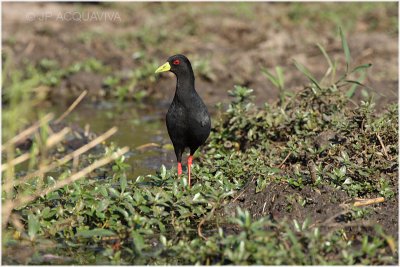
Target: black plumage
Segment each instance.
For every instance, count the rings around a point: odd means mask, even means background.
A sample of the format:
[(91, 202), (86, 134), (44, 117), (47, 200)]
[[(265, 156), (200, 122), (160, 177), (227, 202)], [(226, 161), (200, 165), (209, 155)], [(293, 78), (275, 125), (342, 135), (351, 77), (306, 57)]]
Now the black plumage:
[(170, 57), (165, 64), (159, 67), (156, 72), (171, 71), (176, 75), (177, 81), (175, 95), (166, 116), (166, 123), (169, 135), (174, 147), (175, 152), (178, 164), (178, 176), (182, 171), (181, 167), (182, 155), (186, 147), (190, 149), (190, 154), (188, 158), (189, 188), (190, 186), (190, 169), (192, 162), (192, 157), (195, 152), (206, 140), (210, 134), (211, 122), (209, 114), (206, 106), (198, 94), (195, 89), (195, 79), (191, 64), (189, 60), (183, 55), (179, 54)]

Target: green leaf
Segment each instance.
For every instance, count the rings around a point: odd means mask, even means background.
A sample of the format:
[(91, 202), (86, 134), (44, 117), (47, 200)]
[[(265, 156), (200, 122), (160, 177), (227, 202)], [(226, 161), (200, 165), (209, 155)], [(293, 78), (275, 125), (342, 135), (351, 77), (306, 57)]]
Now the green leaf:
[(96, 236), (100, 237), (107, 236), (113, 236), (117, 234), (111, 230), (99, 228), (94, 228), (96, 229), (86, 230), (82, 230), (78, 231), (77, 236), (85, 238), (91, 238)]
[(120, 180), (121, 193), (123, 193), (125, 190), (127, 186), (127, 180), (125, 175), (121, 175)]
[(55, 179), (51, 176), (47, 176), (47, 184), (48, 186), (52, 186), (56, 183)]
[(329, 56), (324, 48), (319, 43), (318, 42), (317, 45), (320, 50), (324, 56), (328, 63), (330, 69), (334, 68), (333, 67), (333, 64)]
[(107, 200), (102, 200), (101, 202), (100, 200), (96, 206), (96, 211), (101, 212), (105, 210), (108, 206), (109, 205), (109, 201)]
[(353, 84), (350, 88), (345, 94), (347, 98), (351, 98), (353, 97), (358, 86), (364, 86), (361, 82), (365, 80), (366, 74), (365, 71), (357, 81), (349, 81), (350, 83), (354, 83)]
[(61, 199), (60, 198), (60, 196), (58, 192), (56, 191), (54, 191), (46, 195), (46, 199), (50, 201), (51, 200)]
[(307, 218), (303, 221), (302, 228), (303, 231), (307, 229), (310, 223), (309, 219)]
[(108, 195), (108, 193), (106, 187), (102, 186), (99, 188), (98, 189), (98, 190), (101, 194), (103, 197), (107, 197)]
[(48, 207), (46, 207), (42, 212), (42, 218), (47, 219), (53, 217), (57, 212), (56, 210), (52, 209), (51, 209)]
[(142, 236), (138, 232), (134, 231), (131, 232), (131, 233), (134, 243), (135, 247), (140, 253), (145, 246), (144, 240)]
[(40, 229), (40, 224), (38, 219), (35, 215), (31, 214), (29, 215), (28, 216), (28, 234), (31, 239), (32, 240), (36, 235)]
[(129, 219), (129, 213), (124, 209), (119, 207), (118, 206), (115, 210), (119, 211), (126, 219)]
[(116, 197), (114, 198), (118, 198), (120, 197), (120, 193), (115, 189), (111, 187), (109, 187), (108, 190), (110, 192), (111, 196)]
[(297, 232), (300, 232), (301, 230), (300, 226), (297, 220), (295, 218), (293, 221), (294, 227)]
[(275, 87), (279, 87), (279, 85), (278, 78), (277, 78), (265, 68), (262, 68), (262, 72), (271, 82)]
[(126, 202), (125, 201), (124, 206), (130, 213), (131, 214), (136, 214), (136, 212), (134, 208), (131, 203)]
[(146, 214), (150, 212), (152, 210), (150, 208), (144, 205), (140, 205), (142, 206), (139, 206), (139, 208), (142, 212), (146, 213)]
[(351, 83), (364, 87), (368, 88), (368, 87), (361, 83), (361, 82), (353, 80), (345, 80), (346, 82)]
[(333, 79), (335, 75), (336, 65), (336, 61), (334, 65), (332, 62), (332, 61), (324, 48), (318, 42), (317, 45), (320, 50), (324, 56), (326, 60), (328, 63), (329, 67), (323, 77), (320, 82), (321, 82), (332, 72), (333, 72), (332, 77)]
[(353, 73), (359, 71), (364, 70), (371, 67), (372, 65), (373, 64), (370, 63), (366, 64), (360, 65), (354, 68), (350, 73)]
[(339, 27), (339, 31), (342, 43), (342, 47), (344, 51), (345, 55), (346, 67), (346, 72), (347, 72), (350, 65), (351, 55), (350, 57), (350, 52), (347, 41), (343, 32), (341, 28), (342, 27)]
[(361, 94), (364, 99), (368, 99), (369, 97), (368, 91), (364, 89), (362, 89), (361, 92)]
[(346, 174), (346, 166), (342, 166), (339, 170), (340, 175), (343, 176)]
[(274, 69), (276, 69), (276, 71), (278, 79), (280, 89), (283, 89), (284, 87), (284, 80), (283, 69), (279, 66), (278, 66)]
[(275, 68), (276, 76), (274, 75), (265, 68), (262, 68), (262, 72), (270, 81), (274, 86), (281, 90), (284, 88), (284, 80), (283, 69), (280, 67), (278, 66)]
[(158, 227), (159, 225), (160, 232), (165, 232), (166, 228), (165, 230), (165, 226), (162, 222), (158, 222)]
[(41, 212), (43, 218), (47, 218), (46, 217), (49, 213), (50, 212), (50, 208), (49, 207), (45, 207)]
[(195, 201), (202, 195), (199, 193), (200, 192), (196, 193), (194, 197), (193, 196), (193, 201)]
[(164, 180), (166, 176), (166, 168), (163, 164), (161, 167), (161, 173), (160, 174), (162, 179)]
[(294, 62), (295, 66), (305, 75), (309, 78), (309, 80), (313, 83), (320, 89), (321, 89), (320, 85), (319, 84), (316, 79), (315, 79), (307, 68), (301, 64), (295, 61)]
[(165, 247), (167, 244), (167, 240), (165, 236), (164, 235), (160, 235), (160, 241)]

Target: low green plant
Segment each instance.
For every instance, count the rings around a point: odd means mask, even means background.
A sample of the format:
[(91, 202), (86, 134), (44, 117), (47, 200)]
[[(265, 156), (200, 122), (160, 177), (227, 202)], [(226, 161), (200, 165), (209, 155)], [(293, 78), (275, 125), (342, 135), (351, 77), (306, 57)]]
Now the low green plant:
[[(346, 57), (344, 74), (338, 80), (331, 77), (339, 71), (331, 61), (329, 74), (334, 82), (326, 84), (317, 79), (302, 65), (297, 66), (311, 82), (304, 89), (280, 102), (259, 107), (253, 103), (253, 90), (243, 86), (236, 86), (229, 93), (233, 100), (215, 121), (207, 144), (197, 156), (198, 161), (193, 167), (193, 187), (188, 189), (183, 174), (179, 179), (174, 168), (169, 170), (162, 165), (157, 174), (128, 179), (129, 167), (122, 156), (111, 164), (98, 169), (97, 174), (54, 188), (54, 184), (64, 180), (71, 174), (72, 164), (61, 165), (57, 175), (48, 173), (34, 179), (52, 190), (15, 209), (19, 223), (10, 223), (3, 228), (5, 253), (28, 242), (30, 247), (36, 248), (46, 240), (56, 243), (44, 252), (67, 257), (63, 263), (78, 264), (228, 264), (285, 265), (397, 264), (397, 250), (394, 238), (386, 234), (379, 225), (369, 226), (368, 231), (348, 232), (346, 224), (330, 224), (309, 219), (285, 220), (262, 212), (258, 219), (248, 210), (241, 208), (240, 196), (249, 192), (243, 203), (256, 194), (262, 194), (278, 185), (285, 185), (289, 193), (284, 195), (284, 206), (276, 210), (283, 213), (295, 212), (300, 208), (309, 207), (310, 201), (301, 191), (307, 189), (313, 194), (321, 194), (320, 188), (330, 188), (339, 195), (363, 198), (383, 196), (390, 205), (397, 195), (398, 125), (398, 104), (390, 105), (382, 114), (376, 115), (372, 99), (365, 99), (355, 106), (350, 101), (349, 89), (354, 83), (346, 77), (356, 69), (365, 70), (368, 66), (351, 68), (350, 55), (342, 33), (342, 42)], [(347, 223), (353, 223), (357, 227), (373, 213), (370, 208), (351, 208), (343, 214)], [(79, 160), (80, 164), (92, 163), (102, 156), (112, 155), (118, 148), (110, 144), (103, 146), (103, 153), (85, 155)], [(2, 196), (14, 197), (20, 192), (35, 192), (39, 183), (34, 181), (13, 186), (13, 195), (8, 192)], [(37, 256), (29, 259), (30, 264), (49, 264), (42, 251), (36, 250)], [(143, 72), (138, 70), (132, 73), (133, 80), (146, 78), (149, 73), (145, 66)], [(107, 86), (117, 86), (121, 79), (113, 76), (105, 80)], [(39, 146), (47, 137), (45, 128), (35, 145)], [(41, 166), (34, 162), (33, 167)]]
[(291, 96), (290, 92), (286, 90), (284, 77), (283, 68), (279, 66), (275, 67), (275, 75), (271, 72), (266, 69), (267, 68), (262, 68), (262, 72), (275, 87), (279, 90), (279, 95), (280, 103), (283, 107), (284, 106), (286, 97)]

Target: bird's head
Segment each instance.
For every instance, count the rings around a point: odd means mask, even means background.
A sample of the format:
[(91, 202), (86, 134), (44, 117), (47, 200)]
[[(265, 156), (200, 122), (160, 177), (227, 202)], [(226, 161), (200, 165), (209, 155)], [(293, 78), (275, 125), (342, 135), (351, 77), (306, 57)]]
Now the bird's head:
[(190, 62), (187, 58), (187, 57), (181, 54), (177, 54), (172, 56), (168, 58), (167, 62), (159, 67), (155, 72), (156, 73), (168, 71), (170, 71), (177, 75), (185, 73), (192, 73), (192, 67)]

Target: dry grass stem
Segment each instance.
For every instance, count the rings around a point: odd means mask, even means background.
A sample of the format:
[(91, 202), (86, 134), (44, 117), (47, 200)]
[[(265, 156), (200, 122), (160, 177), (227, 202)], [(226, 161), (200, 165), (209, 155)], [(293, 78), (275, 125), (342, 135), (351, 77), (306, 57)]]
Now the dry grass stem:
[(76, 107), (83, 99), (86, 95), (87, 94), (87, 90), (84, 90), (79, 96), (71, 105), (60, 117), (55, 120), (55, 123), (59, 123), (60, 122), (73, 111)]
[(255, 177), (254, 175), (250, 182), (247, 183), (242, 190), (230, 203), (233, 203), (238, 199), (246, 192), (249, 187), (250, 184), (254, 181)]
[(355, 207), (364, 206), (373, 204), (380, 203), (385, 201), (384, 197), (380, 197), (378, 198), (370, 199), (366, 199), (355, 201), (353, 205)]
[(50, 148), (59, 143), (63, 140), (64, 140), (65, 136), (72, 130), (68, 127), (65, 127), (60, 131), (50, 136), (46, 141), (46, 147), (49, 148)]
[(340, 223), (333, 223), (322, 225), (325, 227), (341, 228), (350, 227), (373, 227), (377, 224), (369, 221), (360, 221), (362, 222), (358, 222)]
[(201, 226), (202, 228), (202, 226), (205, 222), (207, 220), (213, 215), (216, 208), (216, 206), (214, 206), (208, 215), (203, 218), (200, 222), (197, 229), (198, 231), (198, 235), (205, 240), (207, 240), (207, 239), (202, 233)]
[(308, 167), (312, 181), (315, 183), (317, 180), (317, 171), (316, 166), (313, 160), (309, 160), (308, 163)]
[(28, 181), (30, 179), (36, 176), (40, 176), (40, 175), (66, 163), (72, 159), (78, 157), (89, 150), (107, 139), (111, 136), (116, 133), (117, 129), (117, 127), (113, 127), (106, 132), (100, 136), (96, 138), (89, 143), (72, 152), (59, 160), (51, 163), (51, 164), (44, 166), (43, 168), (29, 174), (28, 174), (17, 181), (5, 184), (4, 187), (6, 190), (12, 187), (12, 186), (16, 186)]
[(29, 159), (30, 157), (30, 153), (24, 153), (24, 154), (16, 158), (15, 158), (8, 162), (1, 165), (1, 170), (2, 172), (7, 170), (10, 166), (14, 166), (19, 164)]
[(140, 150), (150, 147), (160, 147), (160, 145), (155, 143), (146, 143), (148, 144), (144, 144), (139, 146), (135, 148), (136, 150)]
[(56, 190), (76, 181), (90, 173), (94, 170), (105, 165), (118, 158), (129, 151), (129, 147), (123, 147), (123, 148), (109, 156), (104, 157), (88, 166), (64, 180), (59, 181), (53, 186), (46, 188), (37, 190), (35, 193), (17, 198), (18, 199), (9, 200), (4, 203), (2, 212), (3, 220), (3, 228), (7, 224), (9, 216), (14, 208), (17, 208), (23, 206), (39, 197), (44, 196)]
[[(46, 147), (49, 148), (57, 144), (62, 141), (65, 137), (65, 135), (69, 133), (70, 132), (70, 128), (64, 128), (64, 129), (57, 133), (52, 135), (47, 139), (46, 143)], [(23, 162), (29, 159), (30, 159), (30, 153), (24, 153), (24, 154), (16, 158), (15, 158), (8, 162), (1, 165), (1, 171), (5, 171), (9, 168), (22, 163)], [(40, 151), (35, 151), (34, 155), (36, 156), (39, 152)]]
[(277, 168), (280, 168), (278, 169), (282, 168), (282, 167), (287, 160), (290, 156), (292, 153), (291, 151), (289, 154), (288, 152), (288, 154), (285, 158)]
[(385, 146), (381, 137), (377, 132), (376, 135), (379, 141), (382, 148), (383, 152), (385, 156), (388, 160), (392, 160), (391, 159), (388, 154)]
[(13, 145), (23, 140), (24, 140), (35, 132), (36, 132), (39, 127), (46, 124), (53, 119), (54, 115), (52, 114), (47, 114), (42, 118), (31, 126), (14, 137), (7, 142), (3, 145), (2, 146), (1, 151), (3, 152), (5, 148), (11, 145)]

